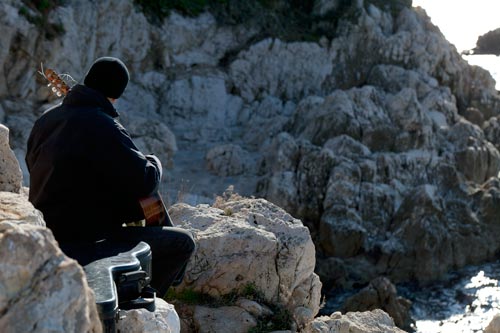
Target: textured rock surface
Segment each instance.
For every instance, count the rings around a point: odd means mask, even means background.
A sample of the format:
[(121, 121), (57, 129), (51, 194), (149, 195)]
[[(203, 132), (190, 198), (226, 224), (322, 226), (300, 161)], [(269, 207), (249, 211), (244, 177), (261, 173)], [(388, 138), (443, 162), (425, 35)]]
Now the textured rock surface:
[(122, 333), (135, 333), (139, 332), (146, 333), (176, 333), (180, 332), (180, 321), (176, 311), (172, 305), (157, 297), (155, 304), (156, 308), (154, 312), (150, 312), (144, 309), (139, 309), (123, 311), (120, 314), (120, 319), (117, 324), (117, 329)]
[(12, 193), (0, 192), (0, 250), (2, 254), (0, 262), (0, 326), (4, 332), (102, 332), (92, 291), (88, 287), (83, 270), (75, 261), (66, 257), (58, 247), (51, 232), (46, 228), (39, 212), (34, 209), (24, 196)]
[(22, 185), (22, 175), (20, 167), (18, 162), (9, 144), (9, 129), (0, 123), (0, 191), (13, 192), (19, 193), (21, 189)]
[[(159, 25), (151, 25), (131, 1), (84, 2), (71, 0), (50, 12), (50, 23), (63, 25), (65, 32), (53, 39), (46, 38), (45, 31), (21, 14), (22, 0), (7, 0), (0, 3), (0, 119), (11, 128), (11, 143), (27, 179), (23, 159), (29, 129), (46, 104), (55, 102), (42, 82), (32, 77), (41, 60), (63, 72), (69, 72), (79, 81), (94, 58), (106, 54), (120, 57), (129, 65), (133, 79), (118, 107), (140, 147), (163, 158), (165, 166), (174, 166), (165, 178), (170, 196), (184, 190), (192, 202), (210, 201), (232, 183), (239, 194), (263, 196), (306, 222), (317, 245), (319, 270), (327, 286), (340, 287), (364, 284), (383, 274), (395, 282), (413, 280), (423, 283), (442, 277), (447, 270), (494, 258), (499, 249), (497, 201), (500, 191), (497, 175), (500, 168), (498, 120), (500, 101), (492, 76), (480, 67), (469, 66), (437, 29), (423, 10), (403, 7), (383, 9), (380, 1), (317, 1), (313, 9), (314, 21), (333, 29), (328, 37), (291, 42), (263, 34), (261, 26), (240, 24), (222, 25), (208, 12), (189, 19), (173, 13)], [(256, 165), (240, 173), (243, 163), (214, 156), (208, 166), (205, 158), (212, 147), (236, 144)]]
[(185, 289), (189, 289), (216, 297), (220, 297), (235, 291), (242, 292), (246, 285), (254, 285), (268, 303), (285, 306), (292, 314), (297, 308), (306, 307), (311, 312), (310, 321), (319, 310), (321, 284), (316, 274), (314, 274), (315, 256), (314, 246), (307, 229), (299, 220), (295, 219), (278, 207), (262, 199), (246, 199), (233, 197), (224, 202), (219, 202), (218, 208), (203, 206), (194, 207), (183, 204), (174, 205), (170, 211), (171, 218), (180, 226), (192, 231), (195, 235), (197, 243), (197, 250), (189, 264), (184, 283), (175, 289), (180, 292)]
[(377, 309), (383, 309), (394, 321), (396, 326), (404, 329), (410, 331), (413, 323), (410, 314), (411, 301), (398, 296), (396, 288), (389, 280), (383, 277), (381, 277), (371, 281), (369, 285), (361, 290), (360, 292), (348, 298), (345, 302), (343, 312), (358, 312), (369, 311)]
[(211, 171), (220, 176), (232, 176), (239, 175), (252, 168), (252, 164), (254, 165), (245, 151), (237, 145), (228, 144), (230, 145), (216, 146), (208, 151), (206, 156), (207, 168)]
[(316, 318), (313, 323), (311, 332), (316, 333), (397, 333), (403, 333), (406, 332), (396, 327), (391, 317), (387, 315), (388, 314), (378, 308), (377, 310), (366, 312), (350, 312), (344, 315), (338, 312), (334, 313), (330, 316), (324, 316)]

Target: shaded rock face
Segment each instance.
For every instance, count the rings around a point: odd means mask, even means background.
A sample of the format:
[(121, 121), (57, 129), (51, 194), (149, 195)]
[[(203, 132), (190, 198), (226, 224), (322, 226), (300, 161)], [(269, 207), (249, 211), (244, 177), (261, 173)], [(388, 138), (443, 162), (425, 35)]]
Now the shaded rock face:
[(500, 55), (500, 28), (488, 32), (483, 35), (478, 37), (476, 44), (476, 47), (472, 50), (473, 54), (489, 54)]
[[(487, 140), (496, 133), (496, 117), (486, 123), (484, 130), (461, 117), (449, 89), (440, 87), (432, 77), (393, 66), (382, 65), (374, 68), (368, 81), (374, 85), (342, 91), (338, 90), (326, 97), (311, 97), (301, 101), (294, 116), (285, 127), (289, 131), (278, 134), (265, 149), (263, 164), (269, 173), (260, 183), (260, 193), (279, 205), (309, 221), (319, 254), (318, 266), (329, 265), (331, 257), (338, 258), (337, 264), (345, 268), (343, 276), (333, 276), (328, 268), (319, 268), (318, 272), (326, 286), (349, 286), (353, 283), (365, 284), (380, 274), (386, 274), (396, 281), (416, 280), (424, 283), (440, 277), (450, 268), (491, 258), (497, 249), (496, 242), (484, 244), (484, 237), (488, 238), (496, 228), (495, 222), (489, 223), (493, 216), (475, 205), (476, 198), (482, 196), (481, 184), (497, 178), (500, 156), (496, 144)], [(465, 242), (472, 244), (482, 251), (468, 251)]]
[(369, 311), (377, 309), (381, 309), (388, 313), (394, 321), (396, 326), (411, 332), (413, 321), (410, 315), (411, 302), (397, 295), (396, 287), (387, 279), (382, 276), (371, 281), (369, 285), (356, 294), (347, 299), (343, 307), (343, 312), (358, 312)]
[(208, 151), (206, 156), (207, 168), (213, 172), (221, 176), (231, 176), (240, 175), (252, 168), (255, 163), (253, 163), (246, 152), (242, 148), (237, 145), (228, 145), (216, 146)]
[(58, 247), (51, 232), (46, 228), (40, 212), (34, 209), (23, 195), (0, 191), (0, 248), (2, 255), (0, 262), (0, 326), (3, 332), (54, 332), (54, 328), (63, 332), (101, 332), (102, 330), (95, 304), (94, 296), (87, 284), (83, 270), (75, 261), (65, 256)]
[[(317, 1), (313, 9), (320, 25), (332, 14), (347, 15), (334, 26), (332, 34), (317, 41), (286, 41), (260, 35), (260, 27), (240, 24), (221, 26), (209, 12), (190, 19), (173, 12), (161, 25), (150, 25), (144, 15), (129, 1), (114, 0), (96, 3), (69, 1), (51, 12), (51, 22), (63, 24), (65, 32), (53, 40), (46, 39), (40, 29), (20, 14), (21, 0), (10, 0), (0, 3), (1, 50), (0, 56), (0, 117), (11, 129), (11, 142), (25, 175), (24, 152), (29, 129), (46, 104), (56, 103), (43, 85), (32, 76), (41, 61), (80, 80), (94, 59), (105, 54), (121, 57), (130, 68), (133, 80), (117, 105), (124, 123), (142, 150), (160, 155), (169, 169), (166, 188), (176, 194), (187, 179), (190, 193), (208, 201), (231, 184), (242, 194), (263, 196), (305, 221), (317, 246), (319, 271), (326, 286), (349, 286), (355, 283), (365, 284), (384, 273), (394, 282), (414, 280), (424, 283), (440, 277), (448, 269), (492, 258), (498, 250), (495, 198), (498, 194), (497, 175), (500, 167), (498, 125), (499, 98), (491, 75), (482, 69), (467, 64), (420, 9), (402, 8), (395, 12), (383, 11), (379, 1), (351, 1), (347, 7), (338, 1)], [(468, 251), (471, 245), (478, 251)]]
[[(218, 208), (205, 206), (194, 207), (184, 204), (174, 205), (170, 211), (171, 218), (180, 226), (193, 232), (197, 243), (197, 249), (189, 264), (183, 284), (176, 288), (177, 293), (187, 289), (219, 298), (234, 292), (241, 292), (250, 285), (263, 295), (263, 300), (271, 304), (277, 304), (289, 310), (290, 313), (303, 314), (306, 308), (309, 315), (296, 317), (298, 327), (306, 326), (319, 311), (321, 284), (318, 277), (314, 272), (315, 260), (315, 250), (308, 230), (299, 220), (295, 219), (278, 207), (262, 199), (247, 199), (233, 197), (224, 202), (219, 202)], [(194, 315), (204, 317), (203, 313)]]

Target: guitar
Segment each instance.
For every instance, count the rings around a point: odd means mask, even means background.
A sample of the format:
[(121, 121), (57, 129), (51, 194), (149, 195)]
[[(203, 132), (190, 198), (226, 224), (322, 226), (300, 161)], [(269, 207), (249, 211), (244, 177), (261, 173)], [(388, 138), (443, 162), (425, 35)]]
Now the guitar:
[(48, 87), (51, 87), (51, 91), (58, 97), (65, 97), (71, 88), (68, 84), (57, 72), (52, 69), (48, 68), (44, 70), (42, 64), (40, 73), (43, 77), (49, 81)]
[[(146, 226), (173, 226), (172, 222), (160, 193), (157, 192), (149, 196), (139, 199), (139, 204), (143, 212)], [(57, 97), (64, 97), (71, 89), (70, 85), (67, 82), (68, 78), (74, 81), (69, 75), (65, 75), (67, 79), (62, 78), (56, 71), (50, 68), (44, 69), (42, 64), (40, 74), (49, 82), (48, 86)]]
[(142, 209), (145, 218), (146, 226), (174, 226), (172, 222), (162, 198), (158, 191), (153, 194), (144, 198), (139, 199), (139, 203)]

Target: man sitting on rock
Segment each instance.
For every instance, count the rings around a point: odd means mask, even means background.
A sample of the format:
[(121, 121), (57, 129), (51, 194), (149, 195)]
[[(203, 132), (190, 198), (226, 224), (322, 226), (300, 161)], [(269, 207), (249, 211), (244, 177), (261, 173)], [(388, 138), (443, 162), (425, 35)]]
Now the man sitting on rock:
[(122, 95), (129, 81), (129, 73), (125, 65), (118, 58), (104, 57), (96, 60), (85, 76), (84, 83), (74, 86), (60, 104), (46, 111), (36, 122), (29, 137), (26, 160), (30, 175), (30, 186), (29, 199), (43, 214), (48, 227), (52, 230), (63, 251), (82, 265), (129, 250), (142, 241), (149, 244), (153, 253), (152, 272), (152, 286), (157, 289), (161, 297), (186, 265), (196, 245), (190, 233), (179, 228), (162, 226), (148, 227), (121, 227), (125, 223), (141, 220), (144, 216), (138, 200), (156, 192), (162, 176), (162, 165), (156, 156), (142, 154), (132, 141), (125, 128), (117, 122), (118, 113), (112, 104)]

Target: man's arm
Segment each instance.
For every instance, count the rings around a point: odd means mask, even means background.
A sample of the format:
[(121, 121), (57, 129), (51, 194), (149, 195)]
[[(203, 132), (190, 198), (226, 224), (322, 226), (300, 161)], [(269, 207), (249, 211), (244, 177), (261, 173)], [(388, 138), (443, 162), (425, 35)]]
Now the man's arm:
[(156, 191), (161, 180), (162, 174), (162, 166), (158, 158), (152, 155), (144, 155), (135, 145), (125, 128), (108, 116), (103, 116), (97, 128), (97, 134), (94, 138), (93, 147), (89, 153), (92, 157), (93, 164), (101, 178), (104, 186), (110, 186), (114, 187), (113, 191), (136, 199), (147, 196)]

